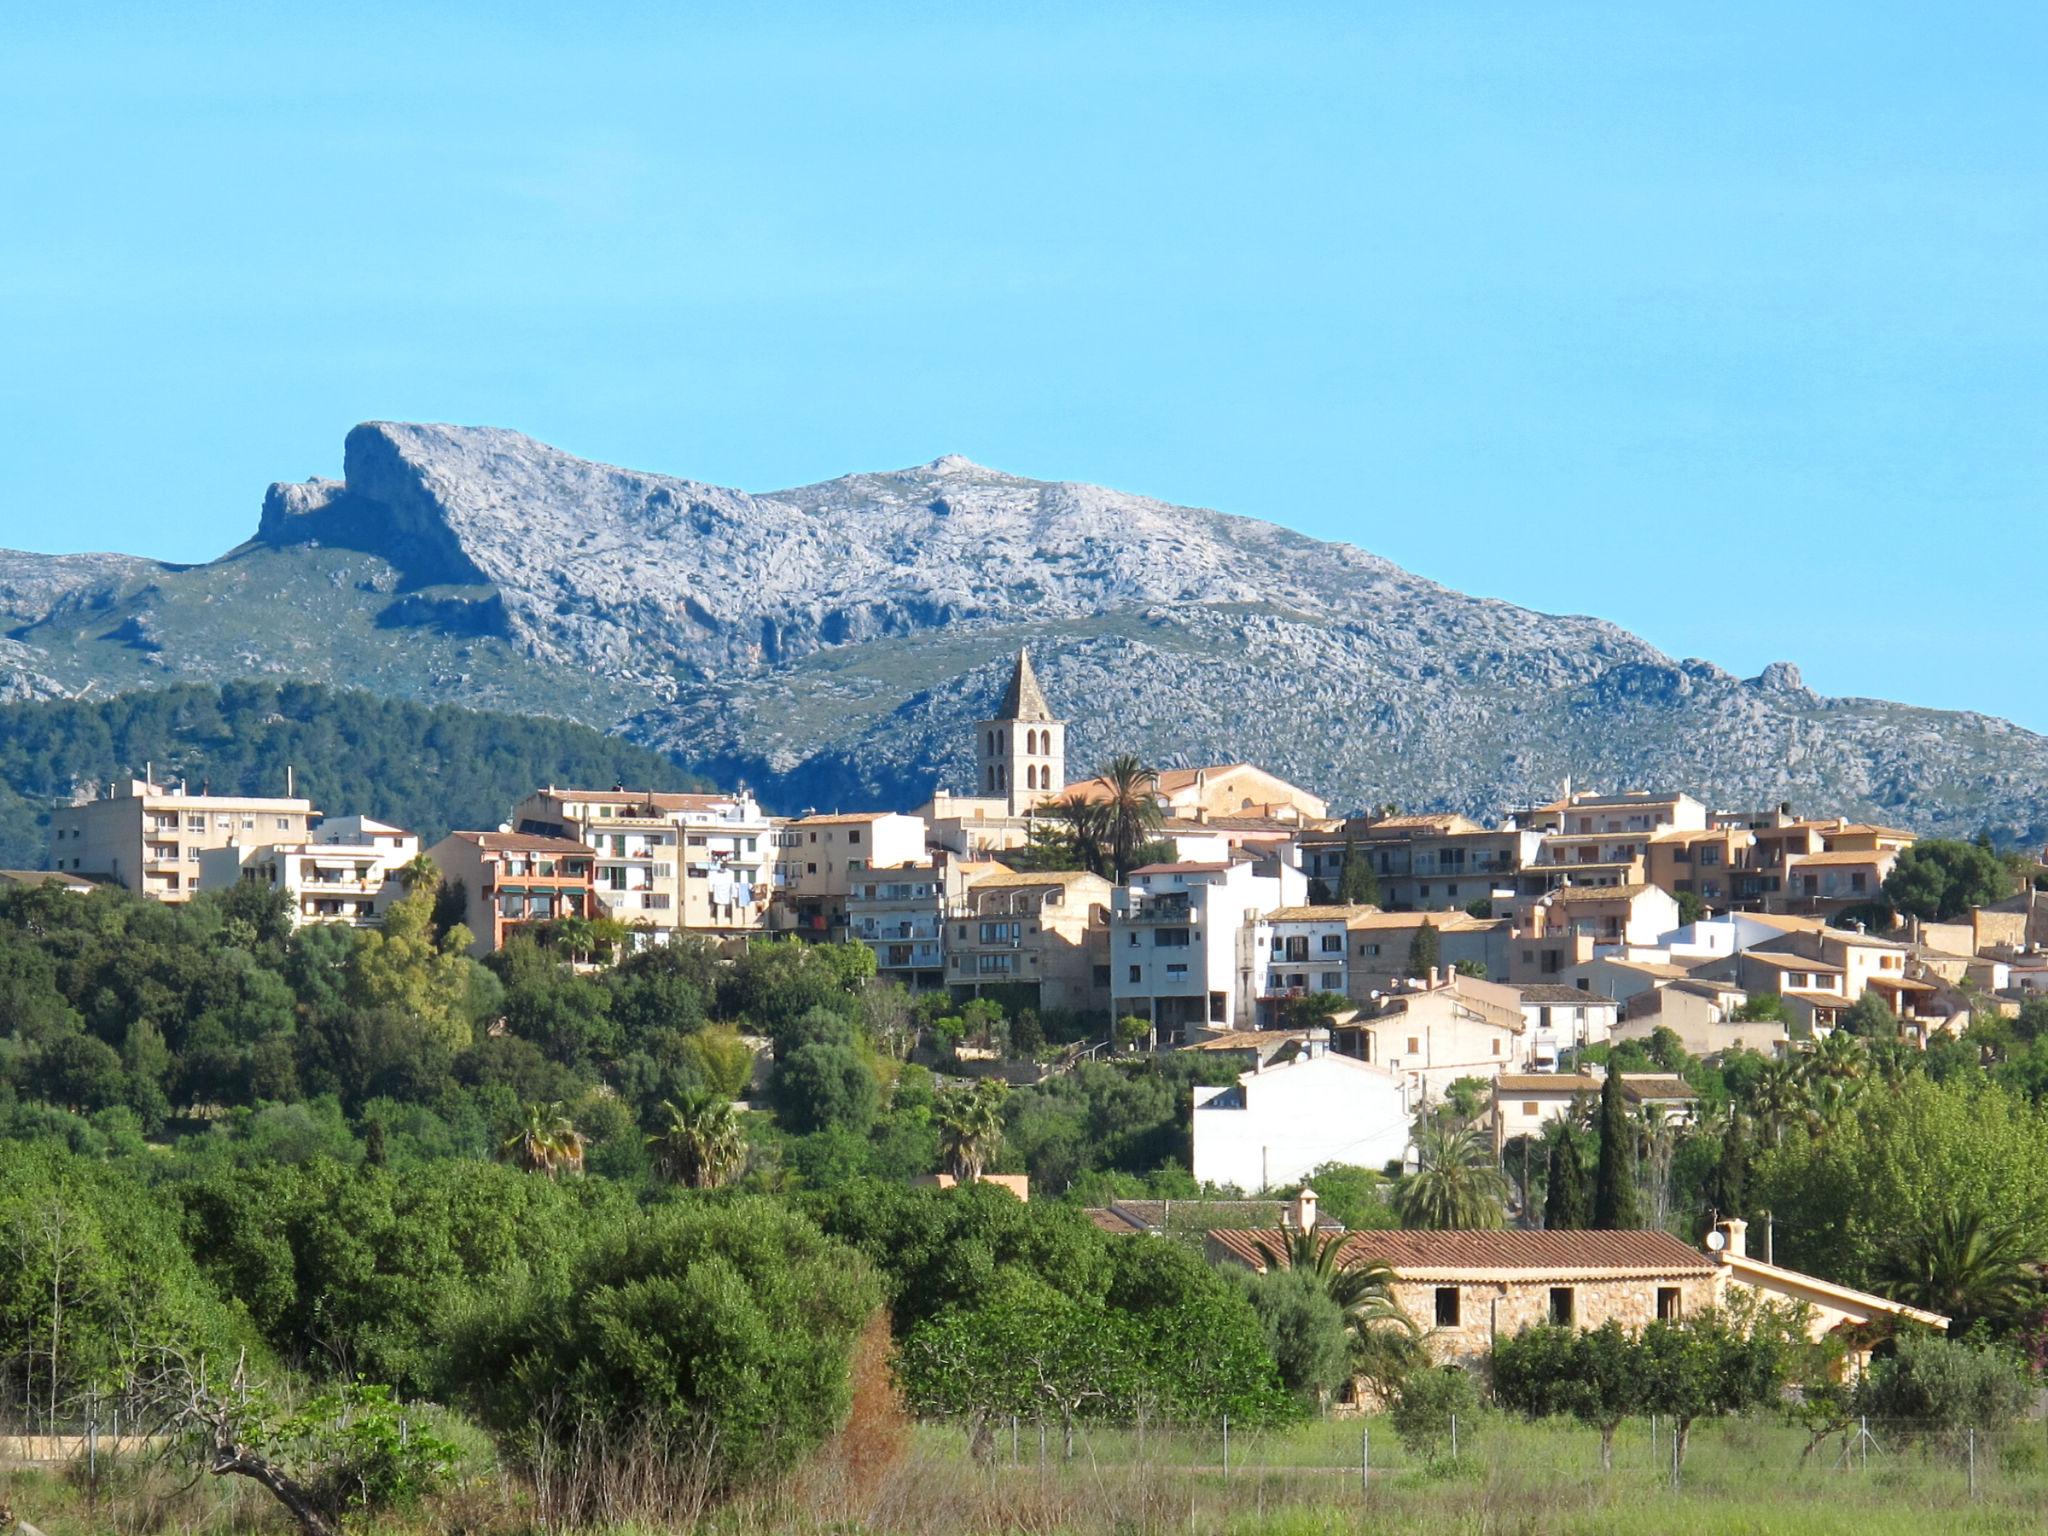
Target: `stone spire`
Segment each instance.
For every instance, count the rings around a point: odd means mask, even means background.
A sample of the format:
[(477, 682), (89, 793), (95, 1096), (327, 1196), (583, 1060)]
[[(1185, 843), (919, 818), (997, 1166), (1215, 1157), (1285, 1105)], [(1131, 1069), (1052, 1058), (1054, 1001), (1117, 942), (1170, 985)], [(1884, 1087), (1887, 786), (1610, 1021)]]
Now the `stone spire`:
[(1027, 649), (1020, 649), (1013, 675), (997, 712), (997, 719), (1038, 723), (1051, 722), (1053, 718), (1034, 672)]

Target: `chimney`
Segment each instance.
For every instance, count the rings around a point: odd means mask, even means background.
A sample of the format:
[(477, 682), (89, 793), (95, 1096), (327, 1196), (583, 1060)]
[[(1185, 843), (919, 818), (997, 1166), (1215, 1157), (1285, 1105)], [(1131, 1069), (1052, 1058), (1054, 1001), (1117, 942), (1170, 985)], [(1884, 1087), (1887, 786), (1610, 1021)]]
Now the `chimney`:
[(1429, 990), (1436, 990), (1443, 985), (1441, 967), (1433, 966), (1429, 969), (1427, 981)]
[(1726, 1257), (1739, 1258), (1746, 1256), (1746, 1221), (1740, 1218), (1728, 1218), (1717, 1224), (1725, 1239), (1725, 1246), (1722, 1252)]
[(1289, 1218), (1295, 1229), (1304, 1232), (1312, 1232), (1316, 1230), (1318, 1219), (1318, 1196), (1312, 1188), (1305, 1183), (1291, 1203)]

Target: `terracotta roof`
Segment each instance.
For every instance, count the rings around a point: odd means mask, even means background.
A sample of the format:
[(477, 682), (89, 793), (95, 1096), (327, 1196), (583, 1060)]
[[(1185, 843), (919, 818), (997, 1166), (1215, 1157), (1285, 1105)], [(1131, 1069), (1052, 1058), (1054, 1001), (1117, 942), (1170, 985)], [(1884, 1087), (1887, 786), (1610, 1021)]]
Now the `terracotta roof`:
[(1232, 866), (1227, 862), (1167, 862), (1138, 867), (1129, 872), (1133, 875), (1167, 873), (1224, 873)]
[(1786, 868), (1814, 866), (1843, 866), (1872, 865), (1897, 858), (1897, 849), (1851, 850), (1790, 855)]
[(1636, 883), (1626, 885), (1607, 887), (1564, 887), (1551, 894), (1554, 902), (1568, 905), (1604, 901), (1618, 901), (1631, 900), (1655, 888), (1647, 884)]
[(595, 804), (611, 804), (650, 805), (659, 810), (711, 809), (718, 806), (738, 803), (740, 796), (717, 793), (689, 793), (681, 792), (593, 790), (556, 787), (541, 792), (559, 801), (583, 801)]
[(459, 831), (449, 835), (476, 843), (483, 850), (501, 852), (530, 851), (595, 856), (595, 851), (582, 843), (568, 839), (524, 833), (481, 832)]
[(1795, 953), (1767, 952), (1759, 949), (1746, 952), (1745, 958), (1774, 969), (1809, 971), (1821, 974), (1842, 975), (1843, 968), (1830, 962), (1808, 958)]
[(1536, 1073), (1517, 1074), (1505, 1072), (1494, 1079), (1497, 1093), (1530, 1093), (1543, 1092), (1598, 1093), (1602, 1085), (1599, 1079), (1580, 1074)]
[(1591, 963), (1617, 967), (1655, 977), (1674, 980), (1684, 978), (1690, 974), (1687, 968), (1667, 962), (1639, 961), (1609, 956), (1597, 956)]
[(814, 814), (793, 819), (788, 823), (792, 826), (809, 826), (872, 823), (900, 813), (890, 812), (864, 812), (860, 813), (842, 813)]
[[(1380, 1261), (1403, 1279), (1480, 1272), (1514, 1272), (1532, 1278), (1709, 1275), (1713, 1266), (1705, 1255), (1671, 1235), (1660, 1231), (1372, 1230), (1351, 1233), (1340, 1252), (1340, 1262)], [(1273, 1232), (1210, 1231), (1209, 1240), (1257, 1270), (1265, 1268), (1258, 1241), (1284, 1253), (1284, 1243)]]
[(1185, 1051), (1208, 1052), (1226, 1052), (1259, 1049), (1269, 1045), (1277, 1047), (1290, 1042), (1299, 1042), (1307, 1039), (1304, 1032), (1250, 1029), (1224, 1032), (1198, 1040), (1178, 1048)]
[(1782, 997), (1797, 999), (1815, 1006), (1838, 1007), (1847, 1007), (1847, 1000), (1842, 994), (1815, 991), (1804, 989), (1786, 989), (1781, 992)]
[(1347, 920), (1347, 927), (1353, 930), (1417, 928), (1426, 920), (1441, 933), (1493, 927), (1497, 923), (1505, 923), (1506, 919), (1476, 919), (1458, 909), (1423, 912), (1383, 912), (1368, 907), (1357, 909), (1357, 915)]
[(1918, 834), (1910, 830), (1869, 823), (1842, 823), (1831, 828), (1834, 832), (1917, 839)]
[[(1368, 904), (1351, 904), (1347, 905), (1304, 905), (1280, 907), (1265, 915), (1259, 921), (1272, 922), (1342, 922), (1348, 925), (1358, 917), (1377, 913), (1379, 909)], [(1418, 921), (1423, 914), (1413, 914)]]
[(1698, 1095), (1687, 1080), (1674, 1074), (1640, 1074), (1624, 1073), (1621, 1078), (1624, 1097), (1639, 1099), (1697, 1099)]

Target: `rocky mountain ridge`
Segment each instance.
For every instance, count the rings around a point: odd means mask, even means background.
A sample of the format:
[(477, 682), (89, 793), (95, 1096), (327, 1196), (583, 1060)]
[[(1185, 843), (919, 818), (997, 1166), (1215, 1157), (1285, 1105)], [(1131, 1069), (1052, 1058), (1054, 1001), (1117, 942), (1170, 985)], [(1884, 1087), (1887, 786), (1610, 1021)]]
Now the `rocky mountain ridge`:
[(1568, 773), (1580, 784), (1687, 784), (1731, 806), (1793, 800), (1940, 829), (2036, 834), (2048, 825), (2048, 740), (1993, 718), (1815, 696), (1787, 663), (1745, 682), (1702, 660), (1675, 661), (1610, 623), (1464, 596), (1351, 546), (1320, 542), (1273, 524), (1084, 485), (1028, 480), (953, 457), (761, 495), (586, 461), (502, 429), (367, 422), (347, 435), (342, 479), (272, 485), (252, 540), (213, 563), (186, 568), (115, 556), (0, 556), (0, 689), (18, 696), (161, 680), (285, 673), (481, 704), (517, 703), (615, 728), (726, 778), (744, 776), (781, 804), (915, 803), (937, 782), (966, 783), (966, 726), (988, 707), (1015, 646), (1031, 644), (1053, 703), (1071, 719), (1070, 761), (1132, 747), (1160, 761), (1256, 758), (1346, 805), (1386, 800), (1487, 812), (1552, 792)]

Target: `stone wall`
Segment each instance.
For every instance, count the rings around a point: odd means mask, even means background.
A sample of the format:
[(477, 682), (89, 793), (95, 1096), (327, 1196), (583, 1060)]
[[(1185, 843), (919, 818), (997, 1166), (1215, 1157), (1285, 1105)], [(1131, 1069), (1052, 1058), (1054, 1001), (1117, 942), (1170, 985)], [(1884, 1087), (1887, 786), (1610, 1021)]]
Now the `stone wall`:
[(1637, 1278), (1466, 1281), (1458, 1284), (1460, 1311), (1457, 1327), (1436, 1326), (1438, 1281), (1397, 1280), (1392, 1287), (1396, 1301), (1425, 1332), (1425, 1342), (1439, 1363), (1473, 1364), (1489, 1354), (1496, 1329), (1503, 1338), (1549, 1321), (1552, 1286), (1573, 1292), (1573, 1326), (1589, 1330), (1613, 1319), (1632, 1331), (1656, 1320), (1659, 1289), (1674, 1288), (1679, 1292), (1679, 1316), (1689, 1316), (1714, 1304), (1716, 1287), (1711, 1273)]

